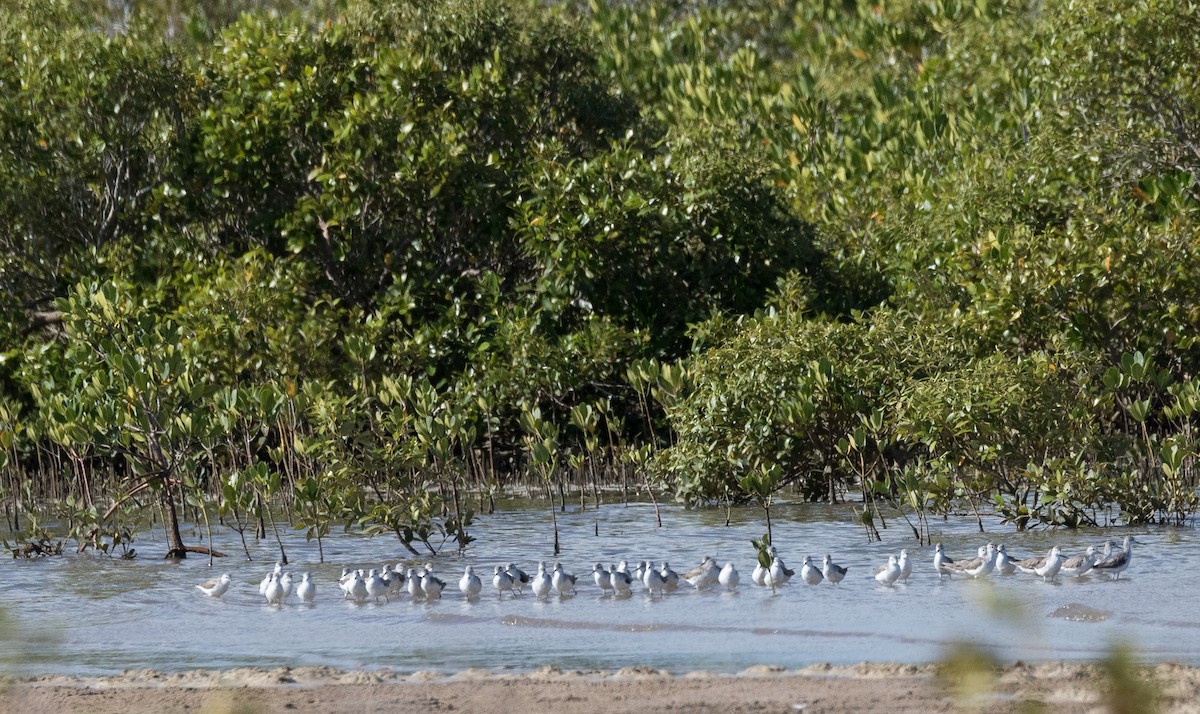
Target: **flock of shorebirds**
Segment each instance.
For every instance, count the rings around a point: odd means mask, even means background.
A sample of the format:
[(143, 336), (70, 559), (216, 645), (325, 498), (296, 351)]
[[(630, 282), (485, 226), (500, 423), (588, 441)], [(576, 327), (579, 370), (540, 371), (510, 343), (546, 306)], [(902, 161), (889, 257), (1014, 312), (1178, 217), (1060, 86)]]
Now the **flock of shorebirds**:
[[(941, 544), (936, 545), (933, 562), (939, 578), (956, 574), (968, 575), (974, 578), (982, 578), (994, 573), (1003, 576), (1013, 575), (1018, 572), (1040, 576), (1044, 581), (1051, 582), (1056, 580), (1059, 574), (1078, 577), (1091, 573), (1107, 575), (1115, 579), (1130, 566), (1132, 555), (1132, 545), (1138, 541), (1132, 536), (1126, 536), (1121, 550), (1114, 550), (1114, 542), (1108, 541), (1099, 549), (1090, 545), (1083, 554), (1070, 557), (1063, 556), (1060, 546), (1053, 546), (1045, 556), (1023, 559), (1014, 559), (1008, 553), (1005, 544), (997, 546), (990, 543), (979, 548), (977, 557), (963, 562), (956, 562), (947, 557)], [(876, 571), (876, 579), (886, 583), (887, 575), (882, 568)]]
[[(1128, 535), (1119, 551), (1110, 540), (1100, 548), (1090, 547), (1082, 555), (1066, 558), (1056, 545), (1045, 556), (1016, 560), (1009, 556), (1005, 544), (981, 546), (973, 560), (955, 561), (946, 556), (942, 544), (936, 546), (932, 564), (940, 579), (957, 574), (979, 579), (993, 574), (1007, 576), (1020, 572), (1035, 575), (1048, 582), (1056, 580), (1059, 574), (1077, 577), (1090, 573), (1106, 574), (1116, 579), (1130, 566), (1135, 539)], [(629, 597), (636, 585), (653, 597), (661, 597), (685, 584), (697, 589), (720, 587), (736, 589), (741, 577), (732, 562), (720, 567), (711, 555), (695, 568), (679, 574), (665, 561), (656, 569), (650, 561), (637, 562), (631, 571), (627, 561), (606, 567), (596, 562), (590, 575), (604, 596)], [(432, 563), (421, 568), (385, 565), (378, 569), (344, 569), (338, 584), (342, 598), (357, 602), (388, 601), (409, 595), (414, 602), (439, 600), (448, 583), (434, 575)], [(565, 571), (559, 562), (548, 569), (543, 561), (531, 576), (512, 563), (494, 566), (491, 583), (499, 598), (522, 595), (527, 587), (538, 599), (574, 595), (578, 577)], [(308, 571), (302, 574), (298, 582), (278, 563), (259, 583), (259, 592), (269, 605), (283, 606), (294, 595), (300, 603), (312, 604), (317, 588)], [(797, 572), (786, 567), (773, 546), (767, 550), (770, 565), (756, 564), (750, 579), (755, 585), (775, 590), (787, 584)], [(816, 585), (824, 581), (837, 585), (849, 571), (826, 555), (819, 568), (810, 556), (805, 556), (798, 575), (806, 584)], [(908, 581), (913, 569), (907, 550), (901, 550), (899, 555), (889, 555), (887, 563), (874, 569), (874, 578), (885, 587)], [(461, 594), (470, 601), (483, 595), (484, 582), (471, 565), (466, 567), (457, 584)], [(228, 573), (195, 587), (210, 597), (222, 597), (232, 584)]]

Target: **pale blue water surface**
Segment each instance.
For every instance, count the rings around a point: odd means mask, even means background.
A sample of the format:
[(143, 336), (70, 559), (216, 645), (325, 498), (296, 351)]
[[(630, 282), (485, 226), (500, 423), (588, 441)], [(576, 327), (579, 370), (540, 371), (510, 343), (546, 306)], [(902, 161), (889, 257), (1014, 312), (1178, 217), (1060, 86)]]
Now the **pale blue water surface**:
[[(477, 519), (470, 532), (479, 539), (461, 556), (449, 545), (436, 557), (412, 558), (394, 539), (335, 533), (325, 541), (326, 564), (318, 564), (316, 544), (289, 530), (284, 537), (292, 572), (311, 571), (319, 587), (314, 606), (267, 607), (257, 585), (278, 557), (273, 539), (251, 544), (252, 561), (246, 562), (236, 531), (214, 527), (214, 545), (228, 554), (209, 572), (205, 556), (176, 563), (159, 559), (165, 549), (161, 530), (144, 530), (134, 544), (140, 556), (131, 561), (77, 555), (0, 563), (0, 606), (10, 622), (0, 633), (0, 664), (13, 673), (104, 675), (142, 667), (170, 671), (247, 666), (319, 665), (451, 672), (472, 667), (524, 671), (550, 665), (574, 669), (613, 669), (628, 666), (733, 672), (758, 664), (798, 667), (823, 662), (893, 661), (919, 663), (937, 659), (951, 643), (967, 641), (987, 647), (1002, 661), (1099, 658), (1115, 640), (1132, 643), (1148, 661), (1174, 661), (1200, 665), (1200, 625), (1195, 620), (1200, 539), (1194, 529), (1040, 531), (1020, 534), (994, 520), (981, 535), (973, 518), (934, 522), (933, 533), (953, 557), (967, 558), (985, 541), (1006, 542), (1011, 553), (1026, 558), (1059, 543), (1067, 554), (1133, 533), (1139, 540), (1132, 566), (1118, 581), (1093, 576), (1047, 584), (1032, 576), (939, 580), (931, 568), (933, 547), (917, 548), (904, 521), (890, 521), (882, 543), (868, 543), (862, 529), (851, 524), (849, 506), (780, 505), (773, 510), (775, 542), (788, 565), (798, 571), (804, 555), (830, 555), (851, 570), (841, 586), (807, 586), (797, 578), (776, 594), (749, 582), (755, 556), (749, 541), (765, 531), (760, 509), (735, 509), (728, 527), (724, 511), (662, 506), (663, 528), (656, 528), (651, 504), (614, 504), (559, 514), (562, 563), (579, 577), (578, 595), (563, 600), (497, 599), (489, 581), (493, 564), (515, 560), (532, 574), (538, 560), (553, 561), (549, 508), (514, 505)], [(653, 602), (640, 588), (628, 600), (602, 596), (589, 577), (593, 562), (667, 560), (682, 573), (707, 555), (735, 563), (743, 581), (737, 592), (695, 591), (688, 586)], [(428, 561), (449, 585), (441, 602), (356, 605), (341, 599), (335, 581), (343, 566), (370, 568), (385, 563)], [(884, 589), (871, 578), (873, 569), (905, 546), (916, 564), (909, 584)], [(486, 585), (479, 602), (465, 602), (456, 587), (464, 565), (473, 564)], [(235, 583), (222, 599), (205, 598), (193, 585), (228, 571)], [(184, 532), (187, 543), (200, 543), (201, 530)]]

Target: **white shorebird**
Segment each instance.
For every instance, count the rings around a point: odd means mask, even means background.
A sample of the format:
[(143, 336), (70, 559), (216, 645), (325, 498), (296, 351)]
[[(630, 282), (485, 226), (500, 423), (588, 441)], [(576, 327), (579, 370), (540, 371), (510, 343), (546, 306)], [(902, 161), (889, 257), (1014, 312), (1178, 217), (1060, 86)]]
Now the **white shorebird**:
[(406, 588), (412, 600), (422, 600), (425, 596), (422, 586), (423, 574), (419, 574), (414, 568), (408, 568), (406, 572)]
[(473, 566), (467, 565), (459, 581), (458, 586), (460, 591), (469, 601), (479, 597), (482, 590), (482, 581), (474, 572)]
[(670, 567), (667, 561), (663, 560), (661, 566), (660, 573), (664, 581), (664, 586), (667, 591), (672, 591), (677, 589), (680, 578), (679, 574)]
[(812, 562), (811, 556), (805, 555), (801, 566), (800, 573), (802, 580), (809, 585), (818, 585), (824, 578), (823, 573)]
[(794, 570), (788, 568), (782, 558), (779, 557), (774, 546), (770, 546), (767, 551), (771, 558), (772, 563), (768, 568), (768, 575), (770, 575), (770, 571), (774, 566), (776, 560), (783, 571), (782, 583), (777, 575), (775, 580), (776, 586), (784, 584), (794, 575)]
[(756, 585), (762, 587), (766, 587), (766, 578), (769, 571), (769, 562), (767, 566), (765, 566), (760, 562), (757, 561), (751, 575), (751, 581)]
[(344, 599), (351, 597), (348, 588), (349, 583), (354, 573), (348, 568), (343, 567), (341, 576), (338, 580), (339, 589), (342, 591)]
[(388, 564), (383, 564), (378, 571), (378, 576), (388, 591), (389, 599), (392, 594), (393, 587), (396, 583), (396, 581), (391, 570), (391, 566)]
[(826, 580), (832, 584), (839, 584), (844, 578), (849, 568), (840, 566), (832, 562), (831, 555), (825, 554), (823, 561), (823, 565), (822, 572)]
[(1000, 544), (997, 548), (997, 552), (995, 566), (995, 572), (1002, 576), (1012, 576), (1017, 570), (1017, 565), (1009, 558), (1005, 544)]
[(945, 554), (943, 544), (936, 544), (933, 562), (934, 567), (939, 576), (939, 580), (946, 576), (952, 577), (956, 563)]
[(355, 571), (346, 585), (346, 591), (349, 597), (357, 603), (365, 602), (369, 596), (365, 580), (363, 577), (363, 572), (361, 569)]
[(906, 583), (912, 571), (912, 564), (907, 549), (901, 549), (898, 560), (898, 564), (901, 570), (899, 580)]
[(991, 543), (986, 546), (980, 546), (977, 557), (967, 561), (950, 566), (954, 571), (965, 574), (977, 579), (987, 576), (994, 570), (997, 552)]
[(387, 583), (380, 577), (376, 569), (370, 569), (367, 577), (365, 580), (365, 586), (367, 591), (368, 597), (375, 599), (377, 604), (381, 597), (386, 601), (390, 601), (389, 596), (389, 589)]
[(513, 581), (513, 588), (516, 594), (523, 594), (523, 586), (529, 583), (531, 579), (529, 575), (524, 571), (518, 568), (515, 563), (509, 562), (506, 567), (506, 571)]
[(507, 591), (515, 596), (513, 579), (501, 565), (495, 565), (492, 583), (498, 593), (499, 600), (503, 598), (503, 593)]
[(732, 562), (727, 562), (722, 568), (718, 576), (718, 583), (729, 590), (734, 590), (738, 585), (740, 578), (739, 574)]
[(1016, 567), (1022, 572), (1028, 574), (1036, 574), (1037, 568), (1042, 567), (1049, 558), (1053, 548), (1044, 556), (1025, 559), (1016, 562)]
[(283, 574), (279, 580), (280, 584), (283, 589), (283, 600), (286, 601), (291, 595), (293, 588), (293, 579), (291, 573), (289, 572)]
[(215, 598), (220, 598), (229, 588), (231, 581), (230, 575), (226, 572), (217, 578), (209, 580), (201, 584), (195, 586), (207, 596)]
[(304, 603), (312, 603), (315, 597), (315, 585), (311, 579), (309, 572), (304, 572), (301, 577), (301, 581), (296, 587), (296, 594), (300, 601)]
[(777, 556), (774, 556), (768, 576), (769, 580), (774, 583), (776, 587), (787, 584), (794, 575), (795, 571), (787, 567), (782, 559)]
[(1121, 573), (1127, 569), (1131, 563), (1132, 553), (1132, 545), (1137, 542), (1133, 536), (1124, 537), (1123, 550), (1093, 564), (1093, 570), (1097, 572), (1112, 575), (1114, 579), (1119, 579)]
[(547, 599), (552, 589), (552, 577), (545, 571), (545, 562), (539, 562), (538, 568), (530, 583), (531, 589), (537, 599)]
[(644, 583), (645, 573), (649, 566), (649, 561), (638, 561), (635, 569), (632, 575), (634, 580), (639, 583)]
[(710, 556), (706, 556), (701, 565), (686, 572), (680, 575), (681, 578), (698, 589), (706, 588), (718, 584), (720, 569), (714, 558)]
[[(661, 578), (662, 576), (660, 568), (655, 568), (651, 560), (647, 560), (644, 564), (644, 569), (642, 575), (642, 581), (644, 585), (646, 578), (646, 573), (652, 570)], [(665, 587), (665, 577), (664, 580), (664, 589)]]
[(665, 581), (660, 570), (654, 569), (648, 560), (643, 573), (642, 582), (653, 599), (656, 590), (661, 598), (665, 594)]
[(767, 585), (771, 588), (773, 592), (778, 588), (786, 585), (795, 572), (786, 568), (778, 557), (774, 557), (765, 580)]
[(593, 579), (597, 587), (599, 587), (603, 595), (614, 589), (612, 583), (611, 577), (608, 571), (604, 569), (601, 563), (597, 562), (594, 566), (592, 573)]
[(403, 576), (393, 571), (390, 564), (384, 564), (381, 569), (379, 575), (387, 589), (387, 596), (389, 600), (399, 596), (403, 582)]
[(610, 565), (609, 576), (610, 574), (610, 583), (613, 587), (616, 596), (628, 596), (631, 592), (632, 576), (626, 571), (624, 560), (621, 565), (614, 567)]
[(269, 572), (267, 576), (260, 581), (259, 589), (260, 595), (265, 595), (272, 576), (278, 577), (282, 575), (282, 570), (283, 566), (282, 562), (277, 561), (273, 570)]
[(441, 598), (441, 594), (447, 584), (433, 574), (433, 567), (431, 563), (427, 563), (424, 569), (424, 573), (421, 578), (421, 590), (427, 600), (435, 600)]
[(284, 589), (279, 577), (273, 573), (268, 576), (268, 583), (264, 593), (267, 603), (270, 605), (282, 606), (284, 598)]
[(1046, 560), (1043, 564), (1035, 569), (1035, 574), (1042, 577), (1043, 582), (1050, 582), (1055, 580), (1064, 560), (1061, 556), (1061, 552), (1059, 546), (1054, 546)]
[(1084, 554), (1075, 556), (1065, 560), (1062, 565), (1060, 572), (1069, 576), (1080, 577), (1088, 572), (1092, 570), (1097, 560), (1097, 552), (1095, 546), (1089, 546)]
[[(777, 551), (775, 546), (768, 546), (766, 550), (766, 558), (767, 562), (764, 567), (761, 560), (757, 561), (754, 569), (751, 575), (752, 582), (760, 587), (764, 587), (768, 586), (768, 577), (772, 560), (777, 557)], [(779, 562), (783, 563), (782, 558)]]
[(901, 572), (897, 557), (893, 554), (889, 555), (887, 564), (876, 569), (874, 573), (875, 579), (883, 585), (891, 587), (900, 576)]
[(977, 565), (972, 565), (972, 567), (964, 567), (960, 570), (965, 574), (977, 579), (985, 577), (994, 571), (997, 554), (994, 544), (988, 543), (983, 554), (983, 562)]
[(555, 562), (551, 578), (551, 583), (554, 590), (558, 592), (560, 597), (575, 593), (575, 585), (577, 581), (577, 576), (573, 574), (569, 574), (565, 572), (561, 563)]

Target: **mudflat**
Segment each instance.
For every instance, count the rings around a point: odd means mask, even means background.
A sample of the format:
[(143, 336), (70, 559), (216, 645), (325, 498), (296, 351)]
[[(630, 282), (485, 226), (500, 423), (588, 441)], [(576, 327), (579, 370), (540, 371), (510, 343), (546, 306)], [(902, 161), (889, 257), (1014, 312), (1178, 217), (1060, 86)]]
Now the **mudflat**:
[[(188, 671), (166, 674), (147, 669), (106, 677), (43, 676), (7, 680), (0, 696), (0, 711), (33, 714), (73, 712), (112, 714), (179, 712), (316, 712), (358, 714), (366, 712), (521, 712), (550, 711), (562, 714), (603, 711), (610, 714), (664, 711), (731, 714), (754, 712), (1014, 712), (1021, 711), (1090, 712), (1110, 710), (1113, 694), (1098, 666), (1069, 662), (979, 669), (962, 676), (931, 665), (862, 664), (851, 666), (816, 665), (795, 671), (759, 666), (731, 676), (701, 671), (678, 675), (648, 668), (629, 668), (611, 672), (561, 670), (553, 666), (522, 674), (470, 669), (451, 675), (429, 672), (349, 671), (320, 667)], [(1158, 697), (1140, 702), (1164, 712), (1200, 712), (1200, 668), (1162, 663), (1132, 673)]]

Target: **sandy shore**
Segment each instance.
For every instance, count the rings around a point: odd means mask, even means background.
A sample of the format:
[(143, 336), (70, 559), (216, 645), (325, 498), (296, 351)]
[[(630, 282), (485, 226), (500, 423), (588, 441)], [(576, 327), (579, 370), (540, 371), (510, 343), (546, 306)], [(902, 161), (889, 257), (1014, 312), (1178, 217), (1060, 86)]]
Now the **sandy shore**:
[[(0, 711), (30, 714), (78, 712), (122, 714), (148, 712), (325, 712), (329, 713), (471, 711), (644, 713), (655, 711), (740, 713), (745, 712), (886, 712), (1031, 711), (1031, 705), (1055, 712), (1096, 712), (1109, 710), (1106, 691), (1097, 667), (1077, 664), (1020, 665), (953, 677), (933, 666), (865, 664), (847, 667), (820, 665), (796, 671), (757, 667), (733, 676), (699, 672), (676, 676), (650, 669), (627, 669), (614, 672), (577, 672), (549, 668), (521, 675), (471, 670), (449, 676), (426, 672), (408, 673), (345, 671), (317, 667), (164, 673), (134, 670), (115, 677), (86, 678), (54, 676), (8, 680), (0, 696)], [(1137, 675), (1140, 680), (1152, 682), (1160, 697), (1160, 712), (1200, 712), (1200, 668), (1160, 664)]]

